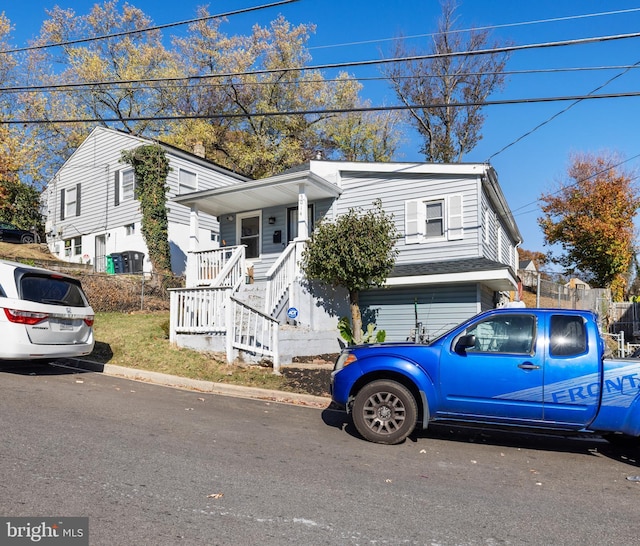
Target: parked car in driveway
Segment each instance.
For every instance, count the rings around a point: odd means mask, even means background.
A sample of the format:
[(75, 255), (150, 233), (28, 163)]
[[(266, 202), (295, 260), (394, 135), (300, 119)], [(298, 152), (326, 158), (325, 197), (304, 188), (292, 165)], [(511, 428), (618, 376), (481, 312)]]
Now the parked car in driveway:
[(0, 242), (29, 244), (39, 242), (39, 238), (37, 234), (31, 231), (21, 229), (9, 223), (0, 223)]
[(92, 352), (94, 345), (93, 325), (94, 313), (81, 286), (80, 281), (70, 276), (45, 269), (32, 267), (23, 264), (0, 260), (0, 359), (35, 359), (84, 356)]

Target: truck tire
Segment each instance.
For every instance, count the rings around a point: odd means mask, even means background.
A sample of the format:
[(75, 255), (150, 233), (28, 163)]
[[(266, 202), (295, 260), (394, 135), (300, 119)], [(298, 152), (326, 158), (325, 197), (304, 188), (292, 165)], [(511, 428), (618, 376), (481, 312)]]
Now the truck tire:
[(364, 438), (374, 443), (387, 444), (396, 444), (404, 440), (414, 429), (416, 425), (418, 410), (416, 400), (408, 389), (400, 383), (390, 380), (378, 380), (365, 385), (356, 395), (353, 406), (353, 419), (355, 427)]

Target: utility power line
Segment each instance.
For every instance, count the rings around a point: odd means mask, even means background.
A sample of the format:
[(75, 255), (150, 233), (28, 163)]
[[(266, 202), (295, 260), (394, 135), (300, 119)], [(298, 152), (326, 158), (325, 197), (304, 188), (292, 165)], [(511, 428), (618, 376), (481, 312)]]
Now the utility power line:
[[(626, 14), (640, 11), (640, 7), (621, 10), (568, 16), (536, 20), (475, 27), (464, 29), (454, 29), (446, 31), (449, 34), (457, 34), (470, 32), (531, 25), (570, 21), (586, 18), (614, 15)], [(419, 34), (389, 38), (384, 38), (325, 45), (315, 46), (308, 47), (310, 50), (319, 49), (325, 49), (337, 47), (353, 46), (392, 41), (400, 39), (407, 40), (412, 39), (433, 37), (439, 34), (437, 31), (432, 33)]]
[(186, 20), (148, 27), (141, 29), (137, 29), (92, 37), (82, 38), (60, 42), (25, 47), (6, 50), (1, 50), (0, 54), (9, 54), (50, 48), (92, 42), (106, 39), (122, 37), (130, 35), (160, 30), (173, 27), (186, 25), (209, 20), (237, 15), (297, 2), (299, 0), (280, 0), (275, 2), (231, 11), (224, 13)]
[[(181, 82), (221, 77), (223, 76), (201, 75), (164, 79), (163, 78), (131, 80), (112, 80), (100, 82), (80, 82), (61, 84), (49, 84), (22, 86), (0, 87), (0, 93), (35, 93), (45, 91), (62, 91), (78, 88), (82, 89), (100, 85), (109, 85), (113, 89), (129, 89), (124, 85), (143, 83), (167, 83), (171, 84), (161, 88), (154, 86), (139, 87), (136, 89), (166, 89), (175, 87), (210, 88), (222, 88), (227, 87), (229, 83), (202, 83), (187, 85)], [(546, 68), (497, 71), (475, 72), (458, 73), (457, 76), (476, 76), (502, 74), (508, 76), (586, 72), (636, 69), (640, 67), (637, 63), (633, 65), (605, 65), (585, 67)], [(234, 81), (233, 85), (239, 87), (255, 87), (271, 85), (303, 85), (308, 84), (345, 82), (343, 78), (309, 78), (311, 79), (299, 80), (258, 81)], [(350, 76), (349, 81), (367, 82), (372, 81), (385, 81), (389, 79), (384, 76)], [(439, 78), (443, 75), (421, 74), (423, 75), (393, 76), (397, 79), (406, 80), (433, 78)]]
[[(636, 155), (623, 160), (615, 164), (605, 168), (587, 177), (580, 179), (568, 184), (563, 185), (555, 191), (548, 194), (550, 196), (557, 195), (570, 188), (575, 187), (591, 179), (606, 173), (640, 157), (640, 153)], [(511, 212), (514, 217), (537, 212), (537, 210), (522, 210), (537, 205), (543, 200), (540, 198), (536, 200), (525, 204), (515, 209), (511, 209)], [(639, 176), (631, 177), (631, 180), (637, 180)]]
[(94, 122), (111, 123), (126, 121), (173, 121), (189, 119), (219, 119), (273, 117), (282, 116), (317, 115), (375, 112), (384, 111), (396, 111), (417, 109), (456, 108), (461, 107), (527, 104), (567, 101), (605, 99), (636, 97), (640, 96), (640, 91), (605, 94), (529, 98), (521, 99), (509, 99), (490, 101), (476, 101), (449, 103), (438, 103), (411, 105), (400, 105), (344, 108), (299, 110), (285, 111), (224, 113), (214, 114), (191, 114), (140, 116), (131, 116), (112, 118), (83, 118), (0, 120), (0, 125), (35, 124), (96, 123)]
[[(564, 47), (629, 39), (640, 37), (640, 32), (624, 34), (598, 36), (596, 37), (499, 47), (493, 48), (409, 56), (370, 60), (352, 61), (337, 63), (330, 63), (308, 66), (284, 67), (269, 69), (260, 69), (247, 71), (175, 77), (120, 80), (107, 80), (95, 82), (81, 82), (62, 84), (57, 84), (62, 87), (73, 87), (91, 85), (117, 85), (139, 83), (151, 83), (174, 82), (211, 78), (224, 78), (273, 74), (278, 74), (296, 71), (312, 71), (369, 66), (384, 64), (422, 61), (442, 58), (485, 55), (489, 55), (544, 48)], [(18, 88), (0, 88), (0, 92), (5, 91), (14, 91)], [(55, 87), (47, 86), (48, 90)]]
[[(488, 161), (500, 154), (546, 125), (550, 123), (557, 118), (584, 100), (584, 98), (577, 100), (560, 111), (556, 113), (524, 134), (519, 137), (490, 156), (487, 161)], [(602, 89), (615, 80), (621, 77), (633, 68), (640, 66), (640, 60), (638, 62), (622, 71), (591, 91), (587, 96), (591, 95)]]

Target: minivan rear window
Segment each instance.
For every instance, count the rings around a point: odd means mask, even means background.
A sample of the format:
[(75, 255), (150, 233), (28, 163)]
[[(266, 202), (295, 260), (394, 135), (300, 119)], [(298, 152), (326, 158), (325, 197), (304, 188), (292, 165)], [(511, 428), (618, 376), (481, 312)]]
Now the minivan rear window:
[(79, 284), (70, 279), (53, 277), (40, 275), (23, 275), (20, 279), (20, 290), (22, 299), (40, 303), (56, 305), (63, 305), (75, 307), (84, 307), (88, 305), (87, 301)]

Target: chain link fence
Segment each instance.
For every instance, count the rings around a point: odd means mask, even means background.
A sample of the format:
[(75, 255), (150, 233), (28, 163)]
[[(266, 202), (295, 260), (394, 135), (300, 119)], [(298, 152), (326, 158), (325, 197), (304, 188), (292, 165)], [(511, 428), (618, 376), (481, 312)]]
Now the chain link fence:
[(523, 299), (528, 307), (548, 307), (553, 308), (587, 310), (593, 311), (602, 317), (608, 317), (611, 305), (611, 293), (609, 289), (593, 288), (575, 279), (568, 282), (560, 277), (546, 276), (547, 278), (529, 271), (519, 271), (523, 289)]

